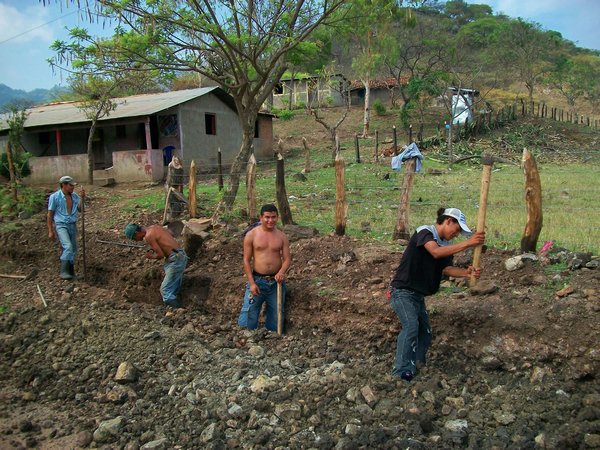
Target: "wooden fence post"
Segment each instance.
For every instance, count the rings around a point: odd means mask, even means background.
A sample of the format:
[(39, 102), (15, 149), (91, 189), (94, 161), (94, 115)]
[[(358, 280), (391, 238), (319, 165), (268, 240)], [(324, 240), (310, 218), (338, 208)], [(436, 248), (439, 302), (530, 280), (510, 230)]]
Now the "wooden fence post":
[(397, 130), (395, 125), (394, 125), (392, 130), (393, 136), (393, 148), (394, 156), (396, 156), (398, 155), (397, 136)]
[(355, 147), (356, 163), (361, 163), (360, 155), (359, 142), (358, 135), (359, 134), (355, 133), (354, 140)]
[(532, 154), (526, 148), (523, 150), (522, 165), (525, 177), (525, 197), (527, 213), (527, 220), (524, 232), (521, 241), (521, 252), (535, 252), (538, 238), (541, 231), (543, 222), (541, 181), (535, 160)]
[(411, 123), (409, 126), (408, 144), (410, 145), (413, 141), (413, 128)]
[(218, 149), (218, 162), (217, 160), (218, 166), (218, 183), (219, 191), (223, 191), (223, 181), (222, 160), (222, 156), (220, 146)]
[(256, 205), (256, 159), (254, 153), (252, 152), (249, 157), (247, 166), (246, 171), (246, 191), (247, 199), (248, 211), (249, 225), (259, 220)]
[(305, 153), (305, 163), (303, 172), (306, 174), (310, 172), (311, 168), (310, 165), (310, 151), (305, 137), (303, 137), (302, 140), (303, 145)]
[(335, 231), (336, 235), (341, 236), (345, 235), (347, 208), (345, 193), (345, 162), (343, 156), (337, 150), (335, 161), (336, 187), (336, 201), (335, 212), (336, 222)]
[(409, 224), (409, 218), (410, 196), (412, 188), (417, 158), (410, 158), (404, 163), (405, 173), (400, 191), (400, 202), (398, 212), (398, 216), (393, 235), (393, 240), (404, 239), (410, 239)]
[(375, 130), (375, 161), (378, 162), (379, 160), (379, 137), (378, 130)]
[(188, 210), (190, 218), (196, 218), (197, 216), (196, 188), (197, 184), (196, 175), (196, 165), (195, 160), (192, 160), (190, 166), (189, 182), (188, 203)]
[(276, 168), (276, 196), (280, 215), (283, 225), (293, 224), (293, 221), (285, 186), (285, 178), (284, 159), (282, 155), (282, 147), (283, 145), (281, 140), (278, 141), (278, 150), (276, 154), (277, 163)]

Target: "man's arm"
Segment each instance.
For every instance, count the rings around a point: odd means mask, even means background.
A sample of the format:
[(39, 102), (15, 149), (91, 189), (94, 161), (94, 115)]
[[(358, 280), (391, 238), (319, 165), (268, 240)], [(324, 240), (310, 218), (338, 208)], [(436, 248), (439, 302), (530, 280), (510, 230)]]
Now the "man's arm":
[(275, 274), (275, 279), (277, 282), (281, 282), (285, 280), (285, 275), (291, 263), (291, 257), (289, 245), (289, 241), (286, 235), (282, 232), (282, 250), (281, 254), (282, 260), (282, 265), (280, 269), (276, 275)]
[(48, 235), (50, 239), (54, 239), (55, 237), (55, 233), (53, 225), (54, 211), (52, 210), (48, 210), (47, 217)]
[(449, 267), (444, 268), (443, 273), (444, 275), (456, 278), (461, 278), (459, 277), (465, 278), (469, 277), (473, 274), (476, 278), (480, 278), (481, 272), (481, 268), (474, 268), (472, 265), (467, 268), (460, 268), (452, 266), (447, 266)]
[(469, 248), (484, 244), (485, 238), (485, 232), (476, 232), (468, 239), (458, 243), (445, 246), (439, 246), (435, 240), (428, 241), (424, 246), (435, 259), (439, 259), (453, 255)]
[(254, 295), (258, 295), (260, 291), (254, 280), (253, 276), (253, 272), (251, 262), (253, 258), (253, 244), (254, 230), (252, 230), (246, 234), (243, 244), (243, 269), (246, 276), (250, 285), (250, 291)]

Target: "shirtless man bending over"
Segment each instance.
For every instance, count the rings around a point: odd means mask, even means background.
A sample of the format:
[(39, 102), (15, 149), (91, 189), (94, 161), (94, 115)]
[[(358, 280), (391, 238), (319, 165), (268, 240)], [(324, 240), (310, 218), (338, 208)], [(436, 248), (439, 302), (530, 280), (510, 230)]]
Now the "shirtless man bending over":
[(163, 266), (165, 273), (165, 277), (161, 285), (160, 290), (163, 301), (166, 305), (176, 309), (182, 307), (182, 303), (179, 294), (183, 278), (183, 274), (187, 264), (188, 258), (185, 252), (169, 231), (158, 225), (153, 225), (147, 228), (139, 225), (130, 223), (125, 228), (125, 236), (129, 239), (139, 241), (143, 240), (153, 249), (145, 255), (150, 259), (166, 259)]
[(248, 232), (244, 239), (243, 268), (248, 281), (246, 287), (243, 306), (239, 317), (238, 324), (252, 330), (257, 328), (262, 305), (266, 302), (266, 316), (265, 327), (271, 331), (277, 331), (277, 283), (281, 283), (282, 295), (282, 318), (284, 314), (285, 294), (285, 275), (291, 263), (288, 237), (276, 227), (278, 216), (278, 209), (272, 204), (266, 204), (261, 208), (259, 225)]

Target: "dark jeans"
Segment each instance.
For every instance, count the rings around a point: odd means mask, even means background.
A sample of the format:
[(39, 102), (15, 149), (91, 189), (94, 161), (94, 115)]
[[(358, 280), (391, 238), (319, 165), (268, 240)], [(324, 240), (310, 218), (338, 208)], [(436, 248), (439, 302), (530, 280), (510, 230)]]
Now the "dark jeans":
[(416, 372), (416, 361), (426, 364), (426, 353), (432, 341), (432, 336), (430, 323), (423, 295), (409, 290), (392, 288), (390, 298), (391, 306), (400, 320), (402, 327), (397, 339), (396, 357), (392, 375), (399, 376), (402, 372), (409, 371), (414, 375)]

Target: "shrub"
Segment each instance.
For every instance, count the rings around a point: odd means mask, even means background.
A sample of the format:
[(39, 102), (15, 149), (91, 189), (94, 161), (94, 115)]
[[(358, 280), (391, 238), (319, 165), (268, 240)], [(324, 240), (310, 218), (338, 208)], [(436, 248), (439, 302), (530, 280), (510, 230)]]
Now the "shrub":
[(378, 99), (373, 102), (373, 108), (376, 114), (380, 116), (385, 115), (386, 113), (386, 108), (384, 104)]
[[(16, 173), (16, 177), (20, 179), (26, 177), (32, 173), (28, 164), (28, 161), (31, 155), (26, 152), (19, 152), (17, 153), (13, 152), (13, 161)], [(6, 153), (2, 153), (0, 156), (0, 174), (8, 180), (10, 176), (9, 171), (8, 161), (8, 157)]]
[(290, 110), (273, 110), (273, 113), (280, 119), (286, 121), (293, 119), (295, 115), (294, 111)]

